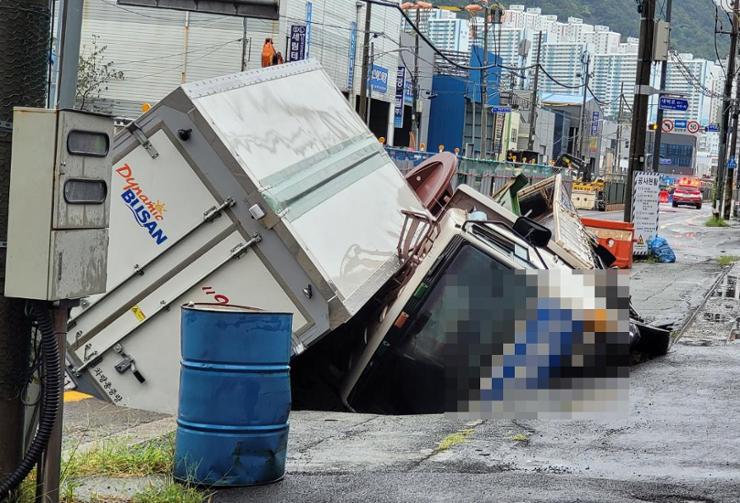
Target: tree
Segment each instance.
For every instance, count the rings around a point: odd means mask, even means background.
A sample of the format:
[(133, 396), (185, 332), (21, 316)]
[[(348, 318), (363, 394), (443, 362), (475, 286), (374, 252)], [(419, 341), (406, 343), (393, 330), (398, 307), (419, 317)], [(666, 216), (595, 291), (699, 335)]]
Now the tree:
[(105, 52), (108, 45), (100, 45), (98, 35), (92, 35), (92, 41), (90, 46), (85, 45), (80, 54), (76, 95), (76, 104), (79, 109), (91, 111), (102, 111), (103, 107), (100, 101), (101, 93), (109, 89), (108, 83), (125, 80), (124, 71), (116, 71), (113, 60), (105, 62)]

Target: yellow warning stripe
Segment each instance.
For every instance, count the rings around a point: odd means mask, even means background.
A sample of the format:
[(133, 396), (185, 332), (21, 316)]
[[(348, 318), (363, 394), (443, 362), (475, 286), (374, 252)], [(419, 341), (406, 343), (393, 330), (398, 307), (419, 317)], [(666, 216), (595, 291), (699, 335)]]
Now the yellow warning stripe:
[(77, 402), (91, 398), (92, 396), (84, 393), (72, 390), (68, 390), (64, 392), (64, 402), (67, 403)]

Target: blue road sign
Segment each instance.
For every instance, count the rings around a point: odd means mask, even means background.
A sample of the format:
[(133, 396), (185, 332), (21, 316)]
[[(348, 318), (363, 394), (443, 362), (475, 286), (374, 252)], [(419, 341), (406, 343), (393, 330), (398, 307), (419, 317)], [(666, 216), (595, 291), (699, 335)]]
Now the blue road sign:
[(727, 168), (731, 170), (735, 169), (737, 166), (737, 162), (735, 158), (733, 157), (732, 157), (728, 160), (727, 164)]
[(687, 111), (689, 106), (688, 100), (681, 98), (673, 98), (669, 97), (661, 96), (659, 102), (659, 109), (664, 110)]
[(674, 123), (675, 128), (678, 129), (686, 129), (688, 120), (675, 120)]
[(719, 132), (719, 125), (715, 124), (709, 124), (706, 129), (707, 132)]
[(512, 111), (511, 107), (498, 106), (494, 106), (492, 107), (491, 108), (491, 113), (498, 113), (502, 114), (511, 113)]

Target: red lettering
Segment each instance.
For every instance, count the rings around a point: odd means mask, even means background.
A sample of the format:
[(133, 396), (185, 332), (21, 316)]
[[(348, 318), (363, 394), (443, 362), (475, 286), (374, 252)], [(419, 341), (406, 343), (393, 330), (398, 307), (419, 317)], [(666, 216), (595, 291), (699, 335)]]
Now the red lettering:
[(131, 177), (132, 173), (132, 171), (129, 165), (128, 164), (124, 164), (124, 165), (116, 169), (116, 171), (121, 177), (126, 178)]

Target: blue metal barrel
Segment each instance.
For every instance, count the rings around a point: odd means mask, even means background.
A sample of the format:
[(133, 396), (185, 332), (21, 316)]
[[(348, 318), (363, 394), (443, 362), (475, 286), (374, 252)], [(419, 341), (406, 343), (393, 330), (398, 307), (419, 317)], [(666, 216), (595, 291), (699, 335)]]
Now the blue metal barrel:
[(284, 475), (288, 434), (288, 420), (291, 401), (289, 363), (291, 352), (292, 314), (268, 312), (246, 307), (217, 304), (187, 304), (181, 309), (181, 365), (174, 476), (178, 480), (212, 486), (245, 486), (279, 481)]

